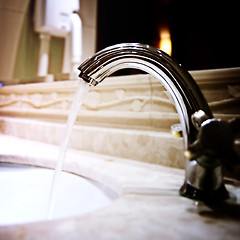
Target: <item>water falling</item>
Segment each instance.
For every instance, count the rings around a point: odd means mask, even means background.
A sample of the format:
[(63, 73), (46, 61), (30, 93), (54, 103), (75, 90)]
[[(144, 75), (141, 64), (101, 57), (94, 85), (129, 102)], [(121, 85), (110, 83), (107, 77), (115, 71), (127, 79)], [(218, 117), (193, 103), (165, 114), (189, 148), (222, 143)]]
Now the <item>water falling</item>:
[(58, 185), (61, 175), (63, 164), (65, 157), (69, 140), (70, 136), (71, 136), (72, 128), (77, 117), (80, 108), (89, 92), (89, 85), (84, 81), (80, 81), (79, 86), (75, 94), (70, 110), (64, 135), (60, 148), (59, 152), (58, 159), (54, 174), (50, 191), (49, 203), (48, 218), (49, 219), (51, 219), (53, 215), (54, 207), (55, 204)]

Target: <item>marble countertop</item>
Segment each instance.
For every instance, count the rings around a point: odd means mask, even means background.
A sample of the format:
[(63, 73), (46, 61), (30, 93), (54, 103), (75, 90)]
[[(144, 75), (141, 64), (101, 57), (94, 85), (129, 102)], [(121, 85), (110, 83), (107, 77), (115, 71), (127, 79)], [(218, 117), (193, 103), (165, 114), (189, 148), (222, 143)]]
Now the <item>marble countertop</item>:
[[(184, 180), (184, 171), (179, 169), (171, 168), (159, 165), (145, 163), (108, 156), (69, 149), (67, 153), (66, 160), (63, 167), (65, 171), (71, 172), (94, 180), (101, 183), (110, 188), (118, 194), (119, 198), (111, 204), (99, 210), (80, 216), (24, 224), (0, 226), (0, 240), (23, 239), (66, 239), (70, 240), (75, 239), (169, 239), (240, 239), (240, 202), (235, 202), (222, 211), (214, 211), (209, 207), (200, 202), (193, 201), (179, 196), (178, 191)], [(32, 165), (53, 168), (55, 167), (59, 148), (56, 146), (17, 138), (5, 135), (0, 135), (0, 162), (8, 162)], [(227, 188), (240, 197), (239, 183), (235, 183), (235, 186), (228, 185)]]

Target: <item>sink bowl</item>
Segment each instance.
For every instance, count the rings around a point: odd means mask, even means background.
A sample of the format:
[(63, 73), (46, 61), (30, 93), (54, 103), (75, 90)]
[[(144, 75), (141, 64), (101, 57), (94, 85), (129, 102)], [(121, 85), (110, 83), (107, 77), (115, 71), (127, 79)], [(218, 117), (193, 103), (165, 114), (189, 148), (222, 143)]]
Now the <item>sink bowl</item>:
[[(0, 225), (14, 224), (32, 222), (36, 221), (47, 220), (48, 216), (49, 195), (54, 171), (50, 169), (30, 166), (4, 163), (0, 163), (0, 191), (1, 195), (0, 202), (1, 209), (0, 220)], [(117, 197), (116, 193), (102, 185), (89, 179), (65, 172), (62, 172), (61, 178), (58, 187), (55, 205), (52, 218), (54, 219), (84, 214), (91, 212), (104, 207), (114, 201)]]
[[(70, 149), (67, 154), (67, 160), (63, 168), (66, 172), (72, 172), (85, 178), (63, 172), (59, 186), (65, 190), (60, 189), (57, 195), (57, 201), (52, 217), (58, 220), (47, 221), (49, 192), (53, 174), (53, 170), (45, 169), (55, 166), (58, 153), (58, 147), (8, 136), (0, 136), (0, 194), (1, 207), (0, 216), (0, 239), (14, 240), (19, 239), (52, 240), (59, 239), (63, 240), (84, 239), (132, 239), (196, 239), (203, 240), (209, 238), (239, 240), (240, 232), (240, 183), (233, 181), (226, 182), (227, 188), (234, 196), (233, 201), (213, 209), (209, 206), (179, 196), (178, 191), (184, 179), (184, 170), (158, 165), (140, 162), (103, 155), (96, 155), (91, 153)], [(63, 183), (65, 176), (71, 178), (70, 183)], [(30, 173), (30, 178), (23, 183), (23, 179)], [(9, 181), (4, 175), (13, 176)], [(46, 168), (31, 167), (28, 165), (41, 166)], [(27, 188), (33, 185), (33, 189), (29, 192)], [(80, 194), (80, 198), (70, 194)], [(85, 181), (91, 185), (85, 187)], [(80, 182), (78, 186), (76, 182), (77, 178)], [(42, 181), (46, 181), (45, 188)], [(102, 198), (106, 200), (100, 204)], [(34, 217), (27, 216), (34, 213)], [(104, 186), (110, 187), (111, 191)], [(117, 201), (113, 202), (118, 197)]]

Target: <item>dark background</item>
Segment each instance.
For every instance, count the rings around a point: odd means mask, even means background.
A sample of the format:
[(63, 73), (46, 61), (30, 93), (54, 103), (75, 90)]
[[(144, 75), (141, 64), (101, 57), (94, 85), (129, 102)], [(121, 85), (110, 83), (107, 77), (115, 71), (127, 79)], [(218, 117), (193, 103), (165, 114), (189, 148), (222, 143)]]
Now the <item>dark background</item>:
[(158, 47), (159, 37), (159, 30), (165, 26), (169, 26), (171, 34), (172, 46), (172, 55), (175, 59), (189, 70), (206, 69), (236, 67), (240, 67), (240, 12), (238, 1), (232, 0), (225, 1), (205, 0), (117, 0), (98, 0), (98, 29), (97, 50), (100, 50), (108, 46), (119, 43), (130, 42), (134, 42), (143, 43)]

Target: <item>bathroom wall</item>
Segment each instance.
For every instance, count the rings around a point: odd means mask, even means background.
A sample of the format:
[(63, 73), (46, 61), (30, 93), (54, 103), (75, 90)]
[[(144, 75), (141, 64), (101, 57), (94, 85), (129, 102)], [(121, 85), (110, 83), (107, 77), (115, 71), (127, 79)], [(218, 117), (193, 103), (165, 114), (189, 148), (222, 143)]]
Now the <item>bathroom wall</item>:
[(1, 32), (0, 39), (0, 47), (1, 51), (0, 58), (0, 81), (7, 83), (13, 81), (15, 62), (16, 57), (21, 34), (24, 21), (24, 18), (26, 13), (29, 0), (10, 0), (6, 1), (4, 0), (0, 0), (0, 28)]
[[(38, 59), (39, 43), (38, 34), (34, 32), (33, 25), (33, 18), (34, 0), (0, 0), (0, 27), (1, 31), (0, 40), (1, 51), (0, 60), (0, 82), (7, 84), (14, 84), (38, 81), (36, 75)], [(97, 0), (80, 0), (80, 14), (83, 26), (83, 60), (95, 52), (96, 36)], [(54, 75), (55, 80), (68, 80), (68, 75), (61, 73), (63, 52), (64, 43), (64, 39), (60, 38), (52, 37), (50, 49), (50, 56), (49, 73)]]
[(91, 56), (95, 53), (96, 49), (96, 43), (97, 35), (96, 37), (97, 31), (97, 0), (80, 0), (80, 14), (83, 25), (83, 52), (82, 59), (84, 60)]

